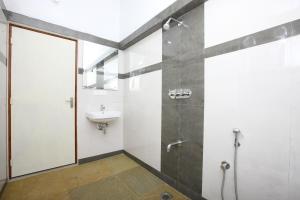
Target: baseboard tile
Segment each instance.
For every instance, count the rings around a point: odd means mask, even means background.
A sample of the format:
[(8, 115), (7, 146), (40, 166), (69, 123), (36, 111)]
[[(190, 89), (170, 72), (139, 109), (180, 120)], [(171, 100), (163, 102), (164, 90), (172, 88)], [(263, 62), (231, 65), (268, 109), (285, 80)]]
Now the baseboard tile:
[(123, 150), (120, 150), (116, 151), (108, 153), (98, 155), (90, 157), (84, 158), (78, 160), (79, 165), (82, 164), (84, 164), (90, 162), (99, 160), (109, 157), (114, 156), (120, 154), (124, 153), (123, 152)]

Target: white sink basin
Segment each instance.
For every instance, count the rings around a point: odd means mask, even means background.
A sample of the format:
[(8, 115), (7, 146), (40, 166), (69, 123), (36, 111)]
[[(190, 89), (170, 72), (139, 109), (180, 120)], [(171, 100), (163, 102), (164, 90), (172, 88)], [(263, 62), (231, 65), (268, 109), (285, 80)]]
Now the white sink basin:
[(121, 112), (117, 111), (101, 111), (97, 112), (87, 112), (86, 115), (89, 120), (93, 122), (100, 123), (107, 123), (116, 119), (120, 117), (121, 116)]

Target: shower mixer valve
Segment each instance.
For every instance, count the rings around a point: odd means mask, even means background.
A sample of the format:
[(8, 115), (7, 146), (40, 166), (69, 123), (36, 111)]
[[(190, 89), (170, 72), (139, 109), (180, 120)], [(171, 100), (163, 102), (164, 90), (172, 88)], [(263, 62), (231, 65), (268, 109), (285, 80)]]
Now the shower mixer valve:
[(169, 93), (168, 94), (171, 99), (186, 99), (191, 97), (192, 93), (191, 89), (175, 89), (173, 90), (169, 90)]

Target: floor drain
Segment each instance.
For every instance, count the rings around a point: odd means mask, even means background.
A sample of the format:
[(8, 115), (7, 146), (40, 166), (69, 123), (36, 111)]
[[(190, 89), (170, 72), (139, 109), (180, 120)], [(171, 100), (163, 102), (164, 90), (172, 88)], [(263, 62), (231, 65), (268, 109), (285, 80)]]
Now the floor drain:
[(166, 192), (165, 192), (161, 194), (161, 200), (169, 200), (173, 199), (173, 197), (170, 193)]

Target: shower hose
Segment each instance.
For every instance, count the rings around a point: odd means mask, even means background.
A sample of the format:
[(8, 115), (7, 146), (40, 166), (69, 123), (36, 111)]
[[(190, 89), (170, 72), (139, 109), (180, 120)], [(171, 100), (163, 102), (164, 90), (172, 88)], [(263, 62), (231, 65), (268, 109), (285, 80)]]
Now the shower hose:
[(224, 160), (221, 164), (221, 168), (223, 173), (223, 177), (221, 187), (221, 196), (222, 200), (224, 200), (224, 189), (226, 177), (226, 169), (227, 171), (230, 167), (230, 164), (225, 161)]
[(221, 199), (224, 200), (224, 188), (226, 176), (226, 170), (224, 169), (222, 169), (223, 173), (223, 177), (221, 187)]
[[(238, 149), (240, 145), (238, 137), (238, 135), (240, 132), (240, 130), (238, 129), (234, 129), (235, 138), (234, 145), (234, 184), (235, 196), (235, 200), (237, 200), (239, 199), (238, 194), (238, 189), (237, 172), (237, 157)], [(224, 189), (226, 177), (226, 169), (227, 171), (230, 167), (229, 163), (226, 162), (226, 161), (222, 161), (224, 162), (221, 162), (221, 167), (223, 174), (222, 182), (221, 187), (221, 199), (224, 200)]]
[(238, 140), (238, 136), (236, 133), (235, 137), (235, 141), (234, 146), (235, 147), (234, 154), (234, 184), (235, 194), (236, 200), (240, 199), (238, 197), (238, 188), (237, 173), (237, 158), (238, 148), (240, 145), (239, 141)]

